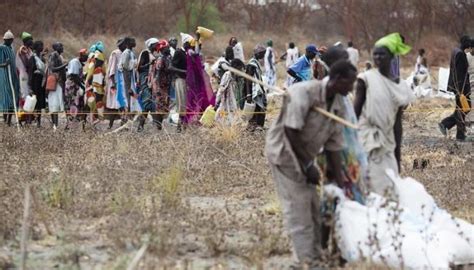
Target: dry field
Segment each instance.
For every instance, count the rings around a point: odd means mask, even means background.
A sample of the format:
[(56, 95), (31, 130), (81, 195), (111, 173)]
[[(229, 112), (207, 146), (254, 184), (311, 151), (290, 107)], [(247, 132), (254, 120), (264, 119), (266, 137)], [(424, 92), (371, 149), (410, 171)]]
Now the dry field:
[[(30, 269), (126, 269), (140, 248), (147, 249), (139, 263), (140, 269), (264, 269), (286, 268), (290, 261), (289, 241), (284, 232), (270, 174), (263, 151), (264, 133), (248, 134), (237, 127), (224, 129), (191, 128), (178, 135), (171, 126), (160, 132), (148, 124), (144, 133), (129, 131), (108, 135), (104, 126), (83, 132), (79, 129), (53, 132), (45, 120), (42, 128), (26, 127), (19, 132), (0, 123), (0, 172), (0, 268), (20, 266), (20, 246), (24, 191), (28, 183), (32, 188), (31, 228), (27, 264)], [(474, 223), (473, 174), (473, 143), (457, 143), (451, 139), (442, 138), (436, 128), (437, 121), (451, 110), (451, 102), (443, 100), (418, 101), (405, 115), (405, 136), (403, 152), (404, 175), (413, 177), (423, 182), (439, 204), (459, 217)], [(413, 169), (414, 159), (429, 160), (429, 166), (423, 170)]]

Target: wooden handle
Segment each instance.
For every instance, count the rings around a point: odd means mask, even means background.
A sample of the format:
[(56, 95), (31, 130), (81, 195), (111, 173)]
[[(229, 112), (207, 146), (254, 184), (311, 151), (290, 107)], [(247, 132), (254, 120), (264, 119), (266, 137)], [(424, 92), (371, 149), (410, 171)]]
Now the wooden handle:
[[(261, 85), (267, 88), (276, 92), (280, 95), (287, 95), (289, 94), (285, 91), (275, 86), (271, 86), (241, 71), (231, 67), (225, 64), (224, 63), (223, 68), (233, 73), (246, 79)], [(322, 114), (327, 117), (341, 124), (350, 128), (357, 129), (358, 129), (358, 126), (342, 118), (323, 109), (318, 107), (313, 107), (312, 110)]]

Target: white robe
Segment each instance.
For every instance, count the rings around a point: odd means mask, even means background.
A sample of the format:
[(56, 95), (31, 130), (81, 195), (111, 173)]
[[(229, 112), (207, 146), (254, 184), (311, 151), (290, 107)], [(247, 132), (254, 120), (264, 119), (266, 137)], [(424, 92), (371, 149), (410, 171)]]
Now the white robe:
[[(122, 52), (118, 49), (115, 49), (111, 54), (109, 58), (109, 63), (107, 72), (106, 103), (106, 108), (111, 109), (119, 109), (120, 105), (118, 103), (117, 95), (117, 91), (114, 87), (116, 79), (118, 67)], [(114, 79), (113, 81), (110, 76), (114, 76)]]
[(235, 59), (239, 59), (243, 62), (245, 63), (245, 58), (242, 44), (239, 41), (233, 48), (234, 53), (234, 57)]
[(275, 53), (272, 47), (267, 47), (266, 52), (264, 58), (264, 63), (265, 71), (264, 82), (269, 85), (271, 86), (275, 86), (276, 84), (277, 79), (276, 72), (276, 62)]
[[(286, 69), (289, 69), (292, 65), (296, 63), (299, 58), (299, 51), (297, 47), (295, 47), (295, 48), (287, 50), (286, 61)], [(285, 86), (288, 88), (289, 87), (293, 84), (294, 79), (292, 76), (288, 75), (287, 74), (287, 78)]]
[(396, 145), (394, 131), (394, 126), (399, 108), (407, 105), (415, 99), (414, 95), (407, 83), (403, 80), (398, 84), (385, 77), (377, 69), (373, 69), (359, 75), (359, 78), (364, 81), (367, 89), (366, 94), (366, 99), (359, 122), (360, 128), (359, 134), (364, 148), (368, 155), (369, 183), (369, 190), (378, 194), (396, 199), (396, 194), (394, 194), (393, 183), (386, 174), (387, 168), (398, 173), (398, 167), (394, 152)]

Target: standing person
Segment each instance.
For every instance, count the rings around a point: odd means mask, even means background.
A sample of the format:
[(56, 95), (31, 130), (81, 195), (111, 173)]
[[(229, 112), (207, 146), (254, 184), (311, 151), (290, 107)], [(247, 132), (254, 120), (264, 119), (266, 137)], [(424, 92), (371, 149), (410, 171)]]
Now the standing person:
[(173, 83), (176, 94), (177, 111), (179, 114), (179, 118), (177, 128), (178, 132), (182, 131), (181, 130), (183, 121), (186, 114), (186, 105), (187, 87), (186, 83), (187, 69), (187, 56), (186, 51), (191, 48), (190, 43), (194, 38), (188, 34), (181, 33), (181, 37), (182, 47), (177, 49), (172, 59), (170, 69), (174, 75), (174, 83)]
[(236, 37), (232, 37), (229, 41), (229, 46), (233, 48), (234, 53), (234, 57), (235, 59), (239, 59), (243, 62), (245, 63), (245, 57), (243, 48), (242, 43), (238, 41)]
[(306, 47), (306, 51), (304, 55), (299, 58), (296, 63), (291, 66), (286, 72), (294, 79), (294, 82), (299, 82), (311, 80), (313, 76), (312, 71), (312, 62), (319, 53), (316, 46), (311, 44)]
[[(286, 58), (286, 66), (287, 70), (297, 62), (300, 56), (299, 55), (299, 51), (294, 42), (290, 42), (289, 44), (289, 48), (287, 50), (284, 56), (282, 56), (282, 58)], [(294, 79), (291, 75), (287, 75), (287, 79), (285, 85), (286, 87), (290, 87), (293, 83)]]
[[(473, 88), (474, 90), (474, 38), (471, 38), (470, 45), (470, 50), (467, 54), (467, 57), (469, 66), (468, 71), (470, 80), (470, 84), (471, 92)], [(471, 106), (471, 109), (474, 104), (474, 103), (471, 98), (470, 102)], [(471, 120), (472, 118), (473, 114), (471, 110)]]
[[(239, 110), (239, 108), (235, 94), (237, 90), (238, 85), (237, 76), (230, 71), (226, 71), (223, 75), (217, 92), (216, 99), (216, 121), (220, 122), (227, 125), (232, 125), (234, 121), (234, 116), (235, 112)], [(244, 70), (245, 64), (239, 59), (232, 59), (230, 66), (236, 69), (240, 70)]]
[(351, 91), (357, 75), (356, 69), (347, 61), (340, 61), (331, 68), (329, 79), (326, 83), (315, 80), (293, 85), (288, 93), (290, 97), (285, 97), (283, 106), (280, 114), (269, 130), (266, 141), (266, 155), (269, 161), (276, 189), (282, 208), (285, 227), (289, 233), (292, 244), (296, 269), (316, 269), (322, 258), (321, 245), (320, 199), (317, 195), (316, 188), (320, 181), (320, 176), (314, 161), (322, 148), (328, 153), (329, 165), (334, 173), (337, 184), (342, 187), (344, 180), (341, 165), (341, 151), (344, 146), (341, 125), (311, 109), (315, 107), (322, 108), (341, 117), (344, 117), (344, 107), (341, 96), (345, 96)]
[[(313, 78), (319, 80), (321, 80), (329, 75), (329, 68), (324, 60), (323, 60), (328, 52), (328, 48), (325, 46), (320, 46), (322, 47), (318, 48), (319, 54), (316, 58), (313, 65)], [(342, 49), (338, 46), (332, 46), (330, 50), (335, 50), (333, 49), (338, 48)], [(347, 54), (347, 51), (346, 53), (344, 49), (345, 54)]]
[(465, 119), (470, 110), (463, 110), (461, 99), (465, 97), (468, 101), (471, 91), (469, 73), (468, 74), (469, 65), (465, 50), (470, 49), (470, 37), (466, 36), (463, 36), (460, 41), (460, 46), (453, 50), (450, 63), (450, 72), (448, 82), (448, 90), (454, 93), (456, 97), (456, 108), (454, 113), (441, 121), (439, 124), (439, 129), (444, 136), (447, 136), (447, 130), (449, 130), (455, 126), (457, 127), (456, 139), (459, 141), (466, 141), (466, 130)]
[(42, 41), (35, 41), (32, 46), (33, 50), (33, 55), (30, 59), (28, 64), (29, 78), (29, 86), (33, 93), (36, 97), (37, 101), (35, 108), (37, 127), (41, 127), (41, 117), (42, 109), (46, 109), (46, 92), (44, 83), (46, 78), (46, 65), (44, 57), (44, 45)]
[(138, 58), (138, 64), (137, 68), (138, 74), (138, 88), (137, 92), (139, 101), (142, 109), (142, 113), (139, 118), (139, 125), (137, 131), (139, 132), (143, 131), (146, 120), (148, 113), (151, 113), (153, 118), (153, 122), (158, 125), (158, 119), (156, 113), (156, 100), (152, 92), (151, 85), (152, 80), (150, 71), (155, 61), (154, 53), (159, 40), (155, 38), (149, 38), (145, 43), (146, 49), (141, 52)]
[(271, 86), (275, 86), (276, 84), (277, 79), (276, 70), (276, 59), (275, 52), (273, 48), (273, 41), (268, 39), (267, 43), (266, 54), (265, 52), (264, 59), (265, 74), (264, 79), (265, 83), (266, 83)]
[(97, 122), (94, 120), (102, 120), (105, 106), (104, 98), (105, 94), (106, 73), (105, 66), (105, 58), (104, 54), (100, 51), (96, 51), (94, 57), (93, 65), (91, 69), (86, 78), (86, 87), (87, 111), (91, 112), (91, 123), (95, 124)]
[(169, 45), (170, 53), (171, 57), (173, 57), (176, 50), (177, 49), (178, 41), (176, 37), (170, 37), (168, 41)]
[[(254, 131), (258, 129), (263, 130), (265, 122), (266, 114), (267, 99), (266, 90), (259, 84), (246, 80), (245, 91), (244, 91), (247, 103), (251, 103), (255, 104), (255, 112), (249, 122), (248, 131)], [(250, 60), (246, 68), (246, 73), (251, 76), (260, 81), (262, 80), (262, 73), (261, 62), (265, 56), (266, 52), (266, 48), (263, 45), (259, 44), (254, 48), (254, 56)]]
[(204, 69), (201, 52), (202, 50), (202, 44), (200, 38), (200, 33), (196, 31), (196, 39), (192, 39), (190, 43), (190, 48), (186, 51), (187, 58), (186, 62), (187, 66), (186, 85), (187, 85), (186, 104), (186, 115), (184, 119), (186, 124), (198, 123), (200, 116), (206, 109), (210, 105), (214, 105), (214, 95), (210, 84), (210, 80), (208, 75)]
[(471, 38), (470, 43), (470, 50), (467, 54), (468, 64), (469, 65), (468, 70), (470, 80), (470, 84), (471, 92), (473, 88), (474, 90), (474, 38)]
[(219, 58), (216, 62), (212, 67), (213, 74), (217, 79), (219, 85), (221, 80), (221, 79), (223, 75), (226, 71), (223, 67), (225, 65), (230, 65), (230, 63), (234, 58), (234, 52), (232, 47), (228, 46), (225, 51), (224, 57)]
[(127, 44), (127, 48), (123, 52), (120, 59), (119, 65), (119, 69), (122, 74), (123, 78), (124, 86), (123, 93), (120, 94), (118, 99), (121, 109), (124, 113), (122, 120), (122, 123), (126, 122), (128, 118), (127, 114), (128, 112), (137, 111), (137, 101), (134, 96), (136, 93), (136, 81), (135, 66), (136, 64), (135, 55), (132, 49), (136, 47), (136, 43), (134, 39), (127, 37), (125, 43)]
[(88, 53), (87, 49), (82, 49), (78, 52), (78, 56), (69, 61), (67, 68), (67, 77), (65, 85), (64, 97), (65, 109), (67, 113), (67, 123), (65, 129), (69, 129), (69, 124), (70, 122), (79, 120), (77, 115), (84, 112), (84, 99), (85, 87), (83, 79), (83, 67), (86, 62), (88, 58)]
[(3, 115), (4, 120), (6, 124), (10, 127), (12, 118), (15, 112), (15, 106), (17, 106), (20, 94), (19, 90), (20, 86), (18, 77), (16, 69), (15, 54), (13, 51), (12, 46), (14, 39), (14, 35), (9, 29), (3, 36), (4, 41), (3, 45), (0, 45), (0, 111)]
[[(130, 40), (130, 54), (131, 58), (129, 63), (130, 63), (132, 69), (131, 76), (131, 80), (130, 105), (129, 103), (130, 112), (136, 112), (138, 113), (142, 111), (139, 100), (138, 99), (138, 91), (137, 86), (138, 76), (137, 67), (138, 63), (136, 55), (134, 49), (136, 46), (136, 41), (133, 37)], [(131, 118), (134, 115), (130, 115)]]
[(393, 200), (397, 200), (397, 195), (393, 183), (386, 173), (387, 169), (391, 169), (395, 173), (399, 173), (401, 169), (402, 115), (404, 108), (415, 99), (414, 94), (405, 81), (401, 81), (391, 73), (391, 64), (393, 57), (407, 54), (412, 49), (403, 42), (399, 33), (393, 33), (377, 41), (373, 52), (373, 60), (378, 69), (373, 69), (363, 73), (359, 77), (357, 84), (357, 90), (354, 104), (355, 112), (359, 120), (360, 129), (359, 134), (364, 149), (368, 155), (368, 190)]
[(112, 52), (109, 58), (108, 65), (107, 73), (106, 80), (107, 78), (106, 91), (106, 109), (109, 114), (109, 125), (108, 129), (112, 129), (114, 122), (118, 117), (118, 112), (120, 109), (120, 105), (118, 101), (118, 88), (119, 84), (123, 89), (123, 82), (121, 76), (118, 75), (119, 64), (122, 53), (126, 48), (125, 39), (122, 38), (117, 41), (117, 49)]
[(353, 46), (353, 42), (351, 41), (348, 42), (348, 47), (346, 50), (349, 56), (349, 60), (352, 64), (353, 65), (357, 68), (358, 67), (359, 59), (359, 51), (355, 48)]
[(425, 56), (425, 48), (424, 50), (423, 48), (418, 51), (418, 54), (415, 67), (415, 74), (419, 74), (424, 72), (427, 71), (428, 67), (427, 60)]
[(155, 67), (155, 80), (154, 84), (156, 96), (157, 103), (158, 121), (158, 128), (161, 129), (162, 128), (163, 120), (169, 112), (170, 106), (170, 93), (172, 85), (173, 74), (171, 70), (170, 71), (172, 56), (171, 58), (171, 54), (170, 47), (166, 40), (161, 40), (157, 45), (157, 50), (160, 54), (156, 62)]
[(33, 39), (32, 35), (26, 32), (21, 33), (21, 37), (23, 44), (18, 50), (16, 56), (16, 66), (18, 70), (19, 77), (20, 83), (20, 90), (21, 94), (20, 98), (23, 102), (26, 96), (30, 94), (30, 88), (28, 84), (29, 80), (28, 73), (27, 69), (29, 60), (33, 55), (32, 47), (33, 43)]
[(54, 130), (56, 130), (59, 124), (59, 113), (64, 111), (63, 89), (65, 89), (66, 73), (66, 69), (67, 63), (64, 63), (62, 55), (64, 49), (62, 43), (57, 42), (52, 45), (53, 51), (49, 57), (48, 64), (48, 76), (52, 75), (56, 77), (56, 87), (54, 91), (48, 91), (48, 101), (49, 113), (51, 113), (51, 117), (53, 125)]

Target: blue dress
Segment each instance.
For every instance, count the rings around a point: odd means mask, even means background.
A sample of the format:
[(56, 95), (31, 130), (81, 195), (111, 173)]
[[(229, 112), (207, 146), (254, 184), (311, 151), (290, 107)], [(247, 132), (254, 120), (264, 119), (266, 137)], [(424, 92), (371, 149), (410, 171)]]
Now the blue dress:
[(0, 64), (5, 64), (9, 58), (10, 64), (4, 67), (0, 67), (0, 112), (13, 112), (14, 108), (12, 87), (13, 87), (16, 105), (18, 105), (19, 98), (20, 94), (19, 89), (19, 80), (16, 72), (15, 55), (11, 47), (4, 45), (0, 45)]

